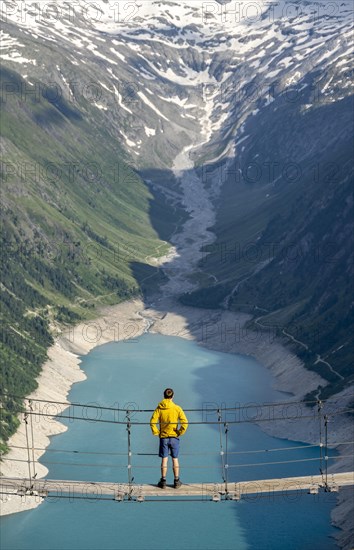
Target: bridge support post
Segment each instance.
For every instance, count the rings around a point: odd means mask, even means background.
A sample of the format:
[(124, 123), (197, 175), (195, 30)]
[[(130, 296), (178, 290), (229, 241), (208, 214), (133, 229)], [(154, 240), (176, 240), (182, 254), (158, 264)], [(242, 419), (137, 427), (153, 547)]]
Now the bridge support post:
[(128, 410), (126, 411), (127, 427), (126, 426), (127, 433), (128, 455), (127, 467), (128, 473), (129, 495), (129, 499), (131, 499), (132, 488), (132, 484), (134, 479), (132, 475), (132, 466), (131, 459), (132, 455), (131, 448), (131, 424), (130, 411)]

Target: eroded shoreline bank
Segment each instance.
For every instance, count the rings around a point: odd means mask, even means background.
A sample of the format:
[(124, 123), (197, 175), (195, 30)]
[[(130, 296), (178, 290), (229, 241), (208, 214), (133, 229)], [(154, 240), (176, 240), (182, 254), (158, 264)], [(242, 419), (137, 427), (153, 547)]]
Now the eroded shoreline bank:
[[(96, 320), (79, 324), (60, 336), (48, 352), (48, 359), (38, 380), (38, 389), (27, 398), (66, 402), (72, 384), (86, 379), (80, 367), (80, 356), (86, 354), (95, 347), (109, 342), (127, 340), (149, 332), (192, 339), (209, 349), (222, 352), (252, 355), (271, 371), (274, 378), (273, 385), (278, 390), (292, 394), (290, 401), (303, 399), (305, 394), (326, 383), (317, 374), (307, 370), (295, 355), (265, 333), (243, 332), (243, 326), (251, 316), (219, 310), (206, 310), (191, 308), (166, 302), (155, 309), (153, 305), (149, 308), (140, 300), (134, 300), (105, 308)], [(275, 423), (262, 423), (262, 429), (273, 436), (313, 443), (318, 443), (318, 434), (313, 431), (307, 418), (302, 418), (303, 406), (295, 423), (291, 421), (291, 433), (289, 429), (289, 419)], [(9, 441), (10, 451), (6, 458), (14, 460), (2, 463), (2, 475), (12, 477), (28, 477), (25, 424), (21, 422), (20, 428)], [(65, 426), (52, 418), (35, 416), (34, 431), (34, 455), (36, 462), (50, 443), (50, 436), (66, 431)], [(338, 505), (334, 510), (332, 516), (336, 526), (342, 528), (338, 540), (343, 548), (349, 548), (350, 514), (352, 509), (351, 492), (342, 490), (339, 494)], [(1, 504), (1, 515), (24, 511), (38, 506), (42, 499), (31, 497), (5, 497)], [(350, 423), (342, 419), (335, 427), (331, 436), (331, 443), (346, 441)], [(348, 458), (338, 459), (330, 471), (342, 471), (353, 469)], [(37, 462), (36, 467), (37, 477), (44, 477), (48, 470)], [(54, 409), (49, 407), (48, 412), (56, 414), (65, 409), (65, 405)], [(343, 392), (342, 398), (349, 394), (348, 390)]]

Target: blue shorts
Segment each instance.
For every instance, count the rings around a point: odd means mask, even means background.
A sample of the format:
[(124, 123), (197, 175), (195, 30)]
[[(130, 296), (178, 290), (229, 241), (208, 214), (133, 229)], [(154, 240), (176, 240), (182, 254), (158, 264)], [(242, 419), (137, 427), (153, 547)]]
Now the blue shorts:
[(164, 458), (168, 457), (170, 451), (172, 458), (178, 458), (179, 448), (179, 438), (175, 437), (171, 437), (167, 438), (160, 438), (159, 453), (159, 457)]

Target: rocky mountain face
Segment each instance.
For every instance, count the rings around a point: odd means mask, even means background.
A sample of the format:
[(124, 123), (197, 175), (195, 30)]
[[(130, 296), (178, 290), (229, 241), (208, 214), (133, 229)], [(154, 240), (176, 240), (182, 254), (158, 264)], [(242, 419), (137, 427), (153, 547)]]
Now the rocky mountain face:
[[(135, 294), (151, 274), (164, 281), (163, 291), (194, 305), (244, 309), (255, 313), (254, 326), (266, 330), (270, 326), (304, 358), (308, 367), (318, 370), (335, 392), (350, 381), (348, 332), (352, 326), (352, 194), (352, 54), (353, 8), (351, 0), (336, 3), (321, 1), (234, 2), (170, 1), (115, 2), (108, 0), (69, 3), (61, 0), (49, 3), (2, 1), (1, 58), (2, 65), (1, 110), (5, 125), (2, 139), (5, 229), (3, 246), (9, 266), (2, 293), (7, 309), (2, 321), (9, 327), (3, 347), (13, 365), (39, 329), (45, 336), (39, 351), (25, 360), (39, 365), (49, 341), (48, 322), (73, 320), (83, 315), (83, 303), (109, 303)], [(176, 252), (156, 275), (151, 258), (167, 252), (166, 241), (173, 244)], [(53, 253), (56, 241), (73, 243), (69, 252)], [(79, 250), (93, 244), (99, 252), (83, 257)], [(41, 249), (65, 260), (49, 264)], [(25, 252), (14, 258), (12, 252), (25, 242)], [(12, 377), (6, 384), (13, 389), (19, 383)], [(27, 298), (20, 289), (27, 288)]]
[[(238, 141), (245, 140), (244, 123), (281, 95), (289, 105), (299, 102), (300, 91), (307, 87), (311, 88), (305, 109), (314, 108), (319, 100), (328, 103), (345, 98), (352, 93), (350, 56), (352, 17), (351, 1), (345, 0), (336, 6), (325, 2), (258, 2), (230, 3), (207, 2), (121, 2), (116, 4), (106, 1), (91, 4), (81, 1), (70, 8), (66, 2), (56, 1), (41, 9), (39, 4), (29, 2), (17, 4), (5, 0), (3, 4), (2, 61), (25, 77), (24, 98), (42, 92), (53, 104), (60, 97), (80, 106), (88, 105), (100, 113), (105, 124), (110, 127), (139, 168), (170, 168), (183, 146), (193, 146), (193, 155), (199, 162), (238, 155), (241, 149)], [(41, 82), (41, 86), (33, 84), (36, 79)]]
[[(227, 212), (217, 217), (216, 232), (223, 236), (214, 242), (212, 251), (204, 266), (214, 269), (220, 287), (225, 291), (224, 302), (232, 309), (250, 311), (255, 317), (252, 327), (269, 331), (282, 337), (286, 343), (291, 345), (308, 367), (320, 373), (328, 382), (328, 387), (315, 395), (328, 396), (342, 389), (354, 379), (351, 365), (353, 317), (352, 285), (353, 275), (353, 171), (352, 156), (353, 144), (350, 117), (353, 107), (350, 97), (301, 113), (301, 104), (278, 115), (282, 122), (277, 122), (277, 112), (271, 107), (258, 118), (260, 127), (266, 129), (267, 139), (261, 138), (250, 129), (251, 135), (257, 136), (246, 159), (241, 154), (240, 162), (254, 170), (252, 159), (257, 158), (257, 168), (261, 164), (283, 173), (272, 181), (250, 183), (244, 180), (235, 187), (246, 187), (249, 197), (263, 195), (252, 214), (260, 221), (253, 235), (248, 232), (246, 241), (237, 238), (238, 231), (249, 231), (241, 226), (241, 219), (233, 221), (232, 206), (238, 199), (234, 184), (229, 181), (223, 190), (223, 198), (228, 197)], [(236, 280), (229, 277), (236, 265), (240, 275)], [(288, 147), (288, 139), (295, 143), (296, 154)], [(269, 144), (278, 151), (275, 157), (269, 153)], [(233, 233), (234, 239), (226, 238)]]

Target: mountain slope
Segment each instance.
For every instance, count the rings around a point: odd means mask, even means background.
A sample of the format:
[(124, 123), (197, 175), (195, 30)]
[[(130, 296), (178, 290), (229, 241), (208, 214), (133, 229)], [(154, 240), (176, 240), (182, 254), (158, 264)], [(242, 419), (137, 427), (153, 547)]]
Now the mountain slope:
[[(254, 320), (258, 328), (270, 323), (292, 344), (299, 335), (296, 351), (306, 355), (307, 366), (316, 369), (333, 384), (333, 392), (349, 381), (346, 333), (351, 327), (347, 304), (350, 295), (349, 232), (351, 228), (350, 159), (353, 6), (349, 0), (338, 3), (294, 1), (235, 3), (221, 2), (141, 2), (124, 7), (107, 1), (94, 6), (80, 0), (71, 6), (60, 0), (47, 6), (2, 1), (2, 63), (4, 68), (1, 106), (4, 125), (2, 178), (4, 185), (4, 254), (9, 264), (3, 291), (6, 331), (4, 350), (13, 349), (9, 364), (16, 365), (29, 346), (37, 371), (50, 341), (48, 322), (71, 320), (87, 315), (93, 303), (112, 303), (138, 292), (137, 280), (158, 281), (153, 268), (146, 265), (149, 257), (161, 255), (167, 248), (158, 235), (174, 244), (177, 254), (170, 264), (172, 275), (164, 290), (174, 296), (185, 289), (184, 302), (200, 305), (226, 306), (267, 313), (267, 317)], [(310, 351), (309, 332), (320, 335)], [(143, 175), (150, 193), (127, 163)], [(305, 253), (295, 263), (293, 250)], [(33, 334), (44, 333), (35, 346)], [(329, 366), (318, 361), (317, 354), (323, 355)], [(341, 254), (332, 256), (334, 241)], [(11, 388), (20, 385), (14, 378)]]
[(12, 70), (1, 68), (1, 86), (8, 91), (0, 104), (2, 128), (1, 148), (2, 152), (1, 174), (2, 202), (1, 261), (3, 268), (0, 294), (1, 304), (1, 385), (3, 394), (2, 437), (4, 442), (17, 426), (17, 417), (11, 413), (21, 404), (21, 398), (36, 387), (35, 378), (38, 374), (59, 323), (69, 323), (92, 316), (94, 306), (102, 304), (113, 304), (141, 293), (130, 266), (131, 261), (149, 262), (148, 257), (154, 257), (167, 251), (168, 244), (160, 241), (149, 220), (149, 210), (152, 197), (139, 177), (123, 160), (124, 156), (118, 141), (108, 132), (100, 117), (95, 113), (87, 120), (87, 110), (71, 106), (64, 98), (53, 103), (44, 96), (23, 98), (21, 91), (26, 82)]
[(288, 103), (278, 96), (268, 107), (264, 108), (244, 125), (245, 140), (236, 161), (219, 166), (217, 170), (224, 180), (216, 224), (212, 229), (218, 236), (212, 245), (205, 247), (201, 268), (214, 277), (218, 283), (182, 297), (182, 301), (187, 304), (217, 307), (221, 305), (237, 311), (243, 310), (254, 314), (253, 330), (267, 330), (281, 337), (304, 360), (307, 367), (320, 373), (330, 384), (318, 394), (324, 397), (335, 394), (352, 382), (353, 325), (353, 232), (354, 226), (353, 203), (353, 97), (340, 98), (335, 90), (329, 103), (324, 96), (314, 104), (310, 93), (318, 84), (307, 75), (308, 86), (301, 91), (301, 87), (292, 89), (298, 100)]
[[(237, 337), (247, 341), (265, 331), (270, 343), (276, 337), (301, 358), (307, 368), (320, 374), (327, 383), (307, 395), (306, 399), (325, 399), (331, 396), (340, 396), (345, 387), (351, 395), (354, 381), (353, 368), (354, 299), (353, 278), (354, 223), (353, 202), (353, 132), (354, 110), (352, 85), (346, 86), (353, 69), (342, 72), (341, 67), (353, 57), (349, 49), (341, 65), (307, 72), (289, 91), (289, 96), (276, 92), (269, 105), (255, 104), (259, 110), (246, 120), (237, 140), (235, 159), (204, 170), (205, 181), (209, 181), (213, 168), (224, 182), (216, 222), (212, 229), (216, 235), (215, 242), (205, 247), (200, 268), (217, 282), (193, 293), (182, 297), (184, 303), (228, 308), (253, 314), (253, 318), (243, 330), (239, 328)], [(345, 530), (338, 535), (339, 546), (350, 549), (353, 542), (352, 503), (343, 495), (346, 507), (340, 527)], [(293, 379), (297, 376), (289, 371), (285, 361), (281, 367)], [(353, 400), (352, 396), (347, 416), (351, 419)], [(235, 325), (228, 327), (232, 341)], [(309, 391), (303, 380), (298, 381), (304, 385), (304, 393)]]

